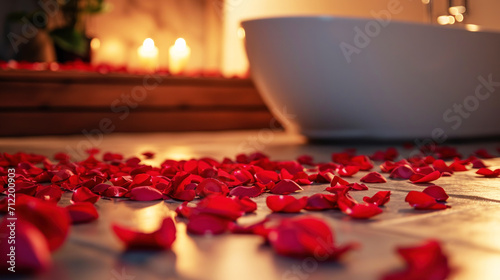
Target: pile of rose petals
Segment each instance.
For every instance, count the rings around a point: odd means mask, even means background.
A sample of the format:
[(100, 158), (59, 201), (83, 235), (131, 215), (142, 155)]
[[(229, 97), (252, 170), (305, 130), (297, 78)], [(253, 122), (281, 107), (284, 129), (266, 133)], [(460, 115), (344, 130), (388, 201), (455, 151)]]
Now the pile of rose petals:
[[(273, 161), (263, 153), (239, 154), (234, 159), (226, 158), (220, 161), (207, 157), (188, 160), (164, 160), (159, 167), (143, 163), (143, 159), (154, 159), (154, 152), (145, 152), (139, 157), (127, 158), (120, 154), (107, 152), (100, 157), (98, 148), (89, 149), (87, 158), (81, 161), (71, 161), (70, 156), (64, 153), (55, 153), (53, 160), (41, 155), (20, 152), (15, 154), (0, 153), (0, 193), (6, 193), (8, 180), (7, 168), (15, 168), (17, 233), (19, 240), (19, 271), (35, 272), (47, 269), (51, 264), (51, 253), (64, 243), (71, 224), (87, 223), (98, 219), (99, 215), (95, 205), (101, 198), (137, 201), (172, 200), (183, 202), (175, 209), (178, 217), (186, 222), (188, 232), (192, 234), (220, 234), (228, 232), (261, 235), (279, 254), (298, 257), (311, 256), (318, 240), (322, 243), (322, 254), (327, 259), (335, 259), (356, 246), (352, 245), (336, 247), (331, 229), (321, 220), (305, 216), (277, 220), (268, 218), (251, 225), (242, 225), (237, 222), (239, 218), (256, 210), (258, 205), (251, 199), (267, 193), (266, 204), (272, 212), (297, 213), (303, 210), (312, 211), (338, 210), (355, 219), (366, 219), (382, 213), (381, 207), (390, 201), (391, 191), (380, 191), (371, 197), (365, 196), (362, 202), (356, 201), (348, 192), (368, 190), (367, 184), (388, 182), (386, 177), (392, 180), (405, 180), (416, 184), (433, 182), (443, 176), (449, 176), (474, 168), (478, 169), (477, 174), (492, 178), (500, 177), (500, 169), (490, 170), (480, 158), (491, 158), (492, 154), (481, 148), (465, 160), (454, 148), (437, 146), (432, 148), (421, 148), (422, 154), (411, 158), (395, 161), (400, 154), (393, 148), (376, 152), (370, 156), (356, 154), (356, 150), (350, 149), (331, 155), (332, 162), (317, 162), (309, 155), (299, 156), (296, 161)], [(175, 239), (176, 227), (172, 218), (166, 218), (158, 230), (148, 233), (140, 232), (115, 224), (112, 228), (118, 239), (122, 241), (127, 249), (170, 249)], [(405, 200), (416, 209), (438, 210), (451, 207), (443, 204), (449, 197), (440, 186), (431, 186), (421, 191), (410, 191)], [(299, 193), (308, 184), (330, 184), (325, 190), (330, 193), (317, 193), (310, 196), (297, 198), (291, 194)], [(413, 256), (419, 257), (420, 253), (413, 254), (411, 250), (403, 251), (402, 255), (409, 263), (409, 267), (403, 276), (412, 277), (419, 274), (414, 270)], [(71, 205), (64, 208), (57, 205), (64, 192), (72, 192)], [(6, 245), (4, 241), (0, 245), (0, 268), (5, 267)], [(351, 177), (363, 171), (360, 182), (349, 182), (340, 177)], [(0, 213), (8, 213), (7, 197), (0, 200)], [(0, 226), (0, 233), (6, 233), (8, 221), (4, 218)], [(372, 160), (380, 162), (380, 172), (390, 174), (385, 176), (375, 170)], [(435, 245), (428, 245), (434, 253), (439, 258), (440, 250), (434, 250)]]

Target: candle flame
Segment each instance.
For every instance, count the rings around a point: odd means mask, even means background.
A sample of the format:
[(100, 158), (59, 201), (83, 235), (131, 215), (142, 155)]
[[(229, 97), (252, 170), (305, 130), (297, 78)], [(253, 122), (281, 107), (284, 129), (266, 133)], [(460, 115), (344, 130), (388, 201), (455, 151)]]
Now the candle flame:
[(146, 38), (143, 43), (144, 48), (147, 49), (153, 49), (155, 46), (154, 40), (150, 38)]
[(185, 39), (181, 38), (178, 38), (175, 42), (175, 47), (181, 49), (185, 49), (187, 45)]

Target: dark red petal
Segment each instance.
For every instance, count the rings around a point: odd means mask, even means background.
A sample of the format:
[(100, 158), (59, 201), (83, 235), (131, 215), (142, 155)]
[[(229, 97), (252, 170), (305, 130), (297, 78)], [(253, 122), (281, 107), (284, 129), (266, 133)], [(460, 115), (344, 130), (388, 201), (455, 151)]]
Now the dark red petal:
[(102, 195), (106, 197), (122, 197), (126, 195), (129, 191), (125, 188), (117, 186), (111, 186), (107, 188)]
[(147, 186), (143, 186), (141, 187), (137, 187), (131, 190), (130, 193), (130, 198), (131, 200), (142, 201), (148, 201), (159, 200), (163, 199), (163, 197), (162, 193), (158, 190), (152, 187)]
[(193, 207), (189, 207), (188, 205), (188, 201), (184, 201), (182, 204), (177, 207), (175, 211), (178, 215), (180, 217), (185, 218), (189, 218), (190, 216), (193, 212)]
[(335, 186), (327, 187), (325, 190), (327, 191), (335, 194), (340, 193), (347, 190), (347, 191), (351, 189), (350, 188), (348, 185), (336, 184)]
[(374, 204), (378, 206), (382, 206), (386, 204), (390, 199), (391, 191), (380, 191), (371, 197), (365, 196), (363, 199), (365, 202)]
[(250, 187), (240, 186), (236, 187), (231, 190), (229, 194), (232, 196), (241, 197), (239, 198), (246, 197), (256, 197), (263, 193), (264, 191), (264, 189), (255, 185)]
[(154, 154), (155, 155), (153, 152), (149, 152), (150, 151), (146, 152), (143, 152), (142, 154), (146, 159), (150, 159), (154, 158)]
[(312, 156), (308, 155), (302, 155), (297, 158), (297, 160), (298, 162), (303, 165), (307, 165), (314, 166), (314, 160)]
[(492, 155), (485, 149), (479, 149), (474, 152), (475, 155), (481, 158), (490, 159), (496, 157)]
[(274, 250), (279, 254), (287, 256), (304, 258), (305, 257), (313, 257), (325, 259), (336, 259), (353, 247), (353, 245), (348, 245), (345, 247), (336, 247), (333, 233), (328, 225), (322, 220), (312, 217), (303, 216), (295, 218), (281, 220), (280, 224), (270, 230), (267, 236), (270, 243)]
[(452, 174), (453, 174), (453, 169), (448, 166), (447, 165), (442, 159), (438, 159), (433, 162), (433, 166), (435, 170), (439, 171), (442, 173), (446, 172)]
[(236, 197), (231, 197), (231, 199), (238, 203), (240, 206), (242, 211), (246, 213), (251, 213), (256, 211), (257, 209), (257, 203), (251, 199), (247, 197), (240, 198)]
[(98, 219), (99, 216), (97, 211), (95, 207), (92, 203), (88, 202), (77, 202), (75, 203), (67, 206), (66, 209), (68, 212), (70, 217), (73, 224), (90, 222)]
[(237, 202), (231, 198), (219, 195), (213, 195), (203, 199), (199, 201), (195, 209), (197, 213), (205, 213), (218, 216), (228, 220), (235, 220), (244, 214), (244, 212), (239, 202)]
[(333, 187), (337, 185), (337, 184), (344, 185), (348, 185), (349, 183), (349, 182), (345, 180), (338, 176), (333, 176), (332, 180), (330, 182), (330, 186)]
[[(453, 161), (455, 162), (451, 163), (449, 167), (454, 171), (467, 171), (467, 167), (463, 164), (458, 161)], [(476, 168), (480, 168), (478, 165), (482, 163), (482, 161), (478, 159), (476, 159), (470, 162), (474, 163), (473, 164), (473, 167)], [(474, 167), (475, 164), (476, 167)]]
[(21, 219), (23, 219), (31, 223), (40, 230), (48, 241), (50, 250), (54, 251), (64, 243), (68, 234), (70, 225), (70, 217), (65, 209), (48, 202), (26, 196), (16, 198), (16, 215)]
[(60, 188), (60, 187), (53, 185), (50, 185), (46, 186), (40, 186), (37, 190), (35, 197), (36, 197), (45, 201), (56, 203), (61, 199), (63, 192)]
[(341, 166), (337, 171), (340, 176), (343, 176), (350, 177), (358, 172), (359, 172), (360, 168), (359, 166)]
[(356, 204), (353, 206), (342, 211), (351, 217), (353, 218), (360, 219), (367, 219), (377, 215), (383, 212), (377, 205), (371, 203), (367, 203), (363, 204)]
[(86, 202), (95, 203), (99, 200), (100, 196), (95, 194), (86, 187), (80, 187), (74, 191), (72, 197), (72, 201), (77, 202)]
[(279, 174), (273, 171), (264, 170), (264, 171), (257, 172), (255, 175), (255, 179), (262, 184), (267, 184), (271, 182), (277, 182), (279, 179)]
[(288, 179), (286, 179), (279, 181), (270, 191), (271, 193), (276, 194), (281, 194), (283, 195), (292, 193), (303, 190), (298, 184), (293, 181)]
[(355, 183), (357, 182), (346, 185), (350, 190), (359, 191), (367, 190), (369, 189), (365, 184)]
[(436, 199), (436, 201), (441, 202), (442, 202), (446, 201), (449, 197), (443, 188), (439, 186), (435, 185), (427, 187), (422, 192)]
[(418, 173), (417, 173), (411, 176), (409, 179), (412, 183), (425, 183), (436, 180), (440, 178), (441, 174), (439, 171), (435, 171), (431, 173), (426, 175)]
[(391, 178), (398, 179), (409, 179), (414, 173), (413, 169), (408, 165), (401, 165), (393, 169), (389, 177)]
[(267, 229), (265, 225), (269, 220), (268, 218), (254, 224), (242, 226), (235, 223), (231, 223), (229, 226), (229, 231), (230, 229), (231, 233), (238, 234), (254, 234), (266, 237), (268, 234), (269, 229)]
[(475, 173), (481, 175), (482, 175), (488, 178), (492, 178), (499, 177), (500, 175), (500, 169), (493, 170), (486, 168), (481, 168)]
[(172, 245), (176, 238), (176, 229), (173, 219), (167, 216), (163, 221), (159, 229), (153, 232), (149, 233), (140, 232), (123, 227), (116, 224), (112, 226), (113, 231), (122, 242), (126, 245), (127, 249), (136, 249), (140, 250), (149, 249), (155, 250), (156, 249), (169, 249)]
[(379, 173), (377, 172), (371, 172), (369, 173), (360, 179), (360, 181), (367, 183), (384, 183), (388, 181)]
[(450, 206), (438, 203), (437, 202), (435, 198), (429, 195), (422, 192), (414, 191), (410, 191), (406, 197), (405, 200), (407, 202), (413, 207), (416, 209), (421, 210), (437, 210), (449, 208)]
[(196, 193), (201, 197), (205, 197), (209, 195), (216, 194), (227, 195), (229, 192), (228, 186), (224, 183), (216, 179), (211, 178), (207, 178), (200, 182), (196, 188)]
[(448, 257), (444, 254), (438, 241), (433, 240), (429, 240), (422, 244), (412, 247), (401, 247), (397, 248), (397, 252), (406, 261), (406, 267), (403, 271), (392, 272), (385, 275), (380, 279), (384, 280), (443, 280), (447, 279), (451, 271), (451, 270), (448, 264)]
[[(20, 273), (35, 273), (47, 270), (52, 264), (50, 249), (46, 238), (38, 228), (29, 222), (22, 219), (15, 220), (15, 245), (11, 244), (6, 240), (10, 233), (12, 228), (7, 226), (12, 222), (4, 218), (0, 226), (0, 236), (4, 239), (0, 244), (0, 268), (4, 274), (10, 272), (6, 270), (12, 265), (9, 262), (11, 257), (8, 255), (15, 255), (15, 274)], [(11, 246), (15, 246), (15, 251), (11, 252)]]
[(229, 225), (231, 224), (231, 220), (226, 219), (219, 216), (202, 213), (198, 214), (192, 214), (187, 225), (187, 230), (189, 233), (202, 235), (205, 234), (219, 234), (223, 233), (229, 229)]
[(306, 207), (305, 205), (304, 209), (312, 211), (319, 211), (324, 210), (333, 209), (337, 208), (337, 195), (335, 194), (325, 194), (317, 193), (313, 195), (309, 197), (308, 196)]
[[(475, 158), (471, 160), (472, 166), (474, 168), (486, 168), (487, 166), (481, 159)], [(467, 169), (463, 170), (465, 171)], [(465, 166), (463, 167), (465, 168)]]
[(297, 213), (301, 211), (305, 207), (307, 203), (307, 197), (303, 197), (299, 199), (292, 196), (274, 195), (276, 196), (268, 196), (266, 199), (266, 204), (271, 211), (276, 212)]

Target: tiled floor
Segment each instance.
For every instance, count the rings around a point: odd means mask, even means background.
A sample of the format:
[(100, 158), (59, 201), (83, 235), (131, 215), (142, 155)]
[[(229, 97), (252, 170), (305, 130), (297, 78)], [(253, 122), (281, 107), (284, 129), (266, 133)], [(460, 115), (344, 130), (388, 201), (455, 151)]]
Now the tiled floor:
[[(415, 211), (403, 200), (409, 190), (421, 190), (425, 187), (407, 182), (390, 180), (384, 184), (368, 184), (370, 191), (350, 192), (357, 201), (380, 190), (392, 190), (392, 196), (383, 213), (367, 221), (353, 220), (336, 211), (306, 213), (324, 218), (331, 226), (335, 232), (339, 243), (354, 241), (361, 243), (361, 249), (349, 253), (338, 262), (321, 263), (311, 259), (293, 259), (276, 255), (259, 237), (242, 235), (196, 236), (186, 234), (185, 223), (177, 222), (177, 238), (172, 251), (158, 252), (125, 252), (122, 245), (111, 232), (110, 223), (118, 223), (145, 230), (154, 229), (165, 216), (174, 216), (178, 202), (149, 202), (117, 201), (102, 199), (97, 203), (100, 218), (93, 223), (72, 226), (69, 240), (53, 256), (55, 266), (53, 270), (35, 279), (96, 279), (100, 280), (195, 279), (231, 280), (236, 279), (377, 279), (386, 272), (403, 267), (403, 263), (394, 251), (396, 246), (416, 244), (428, 238), (441, 240), (455, 270), (450, 279), (500, 279), (500, 179), (481, 178), (471, 170), (439, 179), (434, 183), (443, 187), (451, 197), (448, 201), (452, 208), (440, 211)], [(158, 164), (165, 158), (186, 158), (208, 156), (221, 160), (224, 156), (233, 157), (238, 153), (262, 150), (274, 159), (293, 159), (302, 154), (312, 154), (317, 161), (329, 161), (331, 153), (349, 147), (358, 147), (358, 153), (369, 154), (388, 145), (362, 145), (356, 144), (318, 145), (308, 144), (303, 138), (272, 131), (246, 131), (242, 132), (162, 134), (116, 134), (95, 138), (91, 141), (86, 136), (20, 138), (0, 138), (0, 152), (26, 151), (50, 155), (60, 151), (71, 152), (76, 158), (84, 155), (79, 151), (94, 143), (103, 151), (119, 152), (129, 156), (148, 151), (156, 152), (156, 157), (149, 164)], [(251, 223), (262, 219), (271, 213), (265, 204), (265, 194), (255, 199), (259, 207), (256, 214), (243, 217), (237, 220), (242, 223)], [(488, 148), (492, 153), (499, 143), (469, 143), (457, 145), (464, 155), (468, 155), (477, 148)], [(305, 186), (303, 192), (294, 195), (298, 197), (324, 191), (325, 185)], [(500, 168), (500, 158), (485, 160), (492, 168)], [(348, 181), (357, 182), (366, 172), (360, 172)], [(60, 204), (69, 204), (70, 194), (65, 194)], [(401, 148), (400, 152), (404, 155), (410, 152)]]

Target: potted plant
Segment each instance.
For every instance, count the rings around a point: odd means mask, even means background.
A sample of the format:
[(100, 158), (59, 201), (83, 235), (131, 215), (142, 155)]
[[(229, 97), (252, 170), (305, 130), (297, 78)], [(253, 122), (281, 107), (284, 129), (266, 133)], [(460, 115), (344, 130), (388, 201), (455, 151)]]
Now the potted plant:
[(90, 39), (85, 32), (85, 28), (86, 22), (91, 15), (106, 11), (109, 7), (104, 0), (49, 0), (38, 2), (39, 8), (34, 11), (28, 12), (14, 12), (9, 14), (7, 18), (7, 22), (22, 24), (19, 28), (18, 34), (11, 32), (8, 34), (8, 38), (16, 53), (16, 60), (33, 62), (40, 61), (55, 61), (64, 62), (78, 60), (90, 62)]

